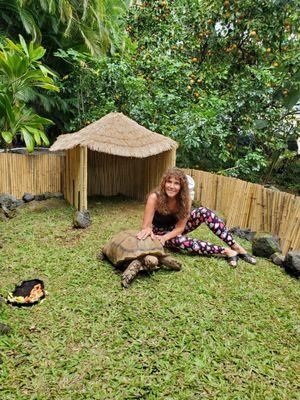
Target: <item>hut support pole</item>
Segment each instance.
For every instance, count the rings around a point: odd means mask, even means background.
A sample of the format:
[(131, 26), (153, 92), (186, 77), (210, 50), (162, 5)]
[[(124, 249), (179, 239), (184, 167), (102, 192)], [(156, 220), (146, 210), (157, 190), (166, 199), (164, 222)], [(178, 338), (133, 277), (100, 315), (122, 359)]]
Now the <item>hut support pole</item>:
[(79, 211), (87, 210), (87, 147), (80, 147), (80, 186), (79, 184), (80, 190), (80, 200)]

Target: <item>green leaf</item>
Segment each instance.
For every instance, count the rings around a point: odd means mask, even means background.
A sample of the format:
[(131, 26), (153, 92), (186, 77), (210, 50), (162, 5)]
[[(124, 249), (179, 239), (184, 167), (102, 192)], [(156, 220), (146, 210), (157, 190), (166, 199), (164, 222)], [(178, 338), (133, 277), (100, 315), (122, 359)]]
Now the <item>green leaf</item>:
[(31, 113), (30, 118), (27, 122), (26, 120), (26, 125), (35, 126), (39, 124), (46, 125), (54, 125), (54, 122), (49, 119), (42, 117), (36, 114), (32, 114)]
[(40, 135), (42, 139), (44, 144), (47, 146), (51, 145), (50, 144), (50, 143), (44, 131), (40, 131)]
[(51, 75), (55, 77), (57, 76), (51, 69), (43, 65), (39, 65), (39, 67), (42, 72), (44, 76)]
[(19, 35), (19, 39), (22, 47), (26, 55), (29, 57), (29, 54), (28, 50), (27, 45), (22, 35)]
[(5, 40), (7, 47), (11, 50), (13, 50), (19, 53), (23, 53), (22, 52), (21, 48), (8, 38), (5, 39)]
[(33, 134), (35, 142), (40, 146), (41, 144), (41, 133), (42, 131), (36, 128), (34, 128), (30, 126), (26, 126), (24, 127), (28, 132), (29, 130), (29, 133)]
[(53, 91), (60, 92), (60, 90), (57, 86), (50, 84), (44, 84), (43, 83), (35, 85), (38, 86), (44, 89), (52, 90)]
[(2, 133), (1, 131), (1, 134), (6, 143), (10, 143), (9, 144), (12, 142), (13, 136), (14, 136), (12, 132), (7, 131), (3, 131)]
[(33, 152), (34, 150), (34, 143), (35, 145), (34, 139), (31, 133), (28, 132), (25, 128), (21, 128), (22, 135), (26, 145), (28, 152)]
[(256, 128), (259, 129), (263, 129), (267, 127), (268, 127), (269, 124), (268, 121), (262, 119), (258, 119), (254, 121), (255, 123)]
[(40, 46), (35, 49), (34, 49), (30, 52), (30, 56), (31, 60), (36, 61), (43, 57), (46, 51), (43, 47)]
[(40, 147), (41, 143), (41, 138), (42, 140), (46, 146), (49, 146), (50, 143), (46, 135), (42, 130), (35, 128), (31, 126), (26, 125), (25, 128), (27, 130), (34, 135), (34, 138), (36, 142)]

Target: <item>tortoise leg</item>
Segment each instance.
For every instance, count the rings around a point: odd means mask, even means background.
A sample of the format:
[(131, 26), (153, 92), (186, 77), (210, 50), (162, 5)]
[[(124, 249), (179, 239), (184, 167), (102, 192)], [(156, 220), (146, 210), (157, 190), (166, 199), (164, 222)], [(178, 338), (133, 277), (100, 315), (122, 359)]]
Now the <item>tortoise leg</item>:
[(131, 282), (135, 277), (140, 270), (141, 270), (142, 264), (138, 259), (136, 259), (132, 261), (125, 270), (122, 275), (122, 281), (121, 283), (124, 288), (128, 288)]
[(150, 255), (148, 255), (144, 257), (143, 262), (143, 270), (150, 271), (156, 270), (158, 265), (158, 258), (154, 256)]
[(102, 261), (106, 260), (106, 256), (104, 252), (102, 250), (97, 256), (98, 261)]
[(181, 263), (180, 263), (170, 256), (168, 255), (164, 255), (159, 258), (160, 263), (165, 266), (172, 270), (178, 271), (181, 270)]

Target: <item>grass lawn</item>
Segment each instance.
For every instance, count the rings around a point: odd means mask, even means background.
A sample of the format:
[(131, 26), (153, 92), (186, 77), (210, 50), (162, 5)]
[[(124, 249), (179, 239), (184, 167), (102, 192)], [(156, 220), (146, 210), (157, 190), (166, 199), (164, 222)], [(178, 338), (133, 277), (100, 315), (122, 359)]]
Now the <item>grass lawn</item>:
[[(6, 296), (21, 280), (35, 278), (44, 280), (48, 296), (42, 304), (31, 308), (20, 309), (2, 305), (1, 320), (14, 328), (11, 336), (0, 336), (2, 360), (0, 380), (0, 400), (13, 399), (92, 399), (115, 400), (140, 399), (190, 400), (197, 399), (299, 399), (300, 388), (299, 383), (299, 281), (287, 275), (278, 267), (261, 258), (255, 266), (240, 261), (237, 269), (231, 269), (224, 259), (174, 254), (184, 265), (181, 272), (161, 270), (138, 277), (127, 291), (120, 287), (120, 276), (108, 262), (98, 262), (96, 257), (105, 242), (122, 229), (139, 228), (144, 206), (138, 202), (119, 199), (95, 200), (90, 206), (93, 222), (88, 230), (73, 230), (71, 224), (73, 210), (60, 199), (28, 204), (17, 217), (5, 223), (0, 222), (1, 239), (4, 245), (0, 252), (0, 293)], [(219, 243), (204, 225), (194, 235)], [(241, 240), (242, 244), (249, 249), (249, 243)]]

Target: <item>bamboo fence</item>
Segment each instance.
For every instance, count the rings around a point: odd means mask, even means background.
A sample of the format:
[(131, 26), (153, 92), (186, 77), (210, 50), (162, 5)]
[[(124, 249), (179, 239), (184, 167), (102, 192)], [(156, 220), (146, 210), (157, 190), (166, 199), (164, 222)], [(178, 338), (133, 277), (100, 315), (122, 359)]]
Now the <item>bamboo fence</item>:
[(51, 154), (29, 155), (6, 153), (0, 153), (0, 193), (9, 193), (19, 198), (23, 197), (24, 192), (28, 192), (32, 194), (38, 194), (46, 192), (63, 192), (64, 182), (63, 176), (64, 166), (64, 155)]
[(300, 249), (300, 197), (288, 193), (271, 190), (260, 185), (247, 182), (234, 178), (226, 177), (202, 171), (189, 169), (184, 169), (185, 173), (193, 177), (195, 181), (195, 201), (201, 205), (205, 206), (223, 214), (226, 218), (228, 227), (238, 226), (245, 228), (249, 228), (253, 231), (268, 232), (278, 236), (284, 254), (291, 250)]
[[(66, 152), (66, 156), (56, 154), (26, 155), (6, 153), (0, 153), (0, 193), (9, 193), (19, 198), (26, 192), (37, 194), (45, 192), (63, 192), (67, 200), (77, 208), (87, 209), (87, 195), (114, 195), (120, 193), (138, 199), (143, 200), (148, 192), (157, 185), (164, 170), (175, 164), (175, 150), (142, 159), (136, 159), (114, 156), (96, 152), (83, 148), (79, 148), (74, 151)], [(233, 178), (221, 176), (198, 170), (184, 169), (185, 173), (191, 175), (195, 181), (195, 200), (200, 204), (222, 213), (226, 218), (228, 227), (238, 226), (250, 229), (254, 231), (269, 232), (278, 236), (282, 247), (283, 253), (300, 248), (300, 197), (287, 193), (274, 191), (259, 185)]]

